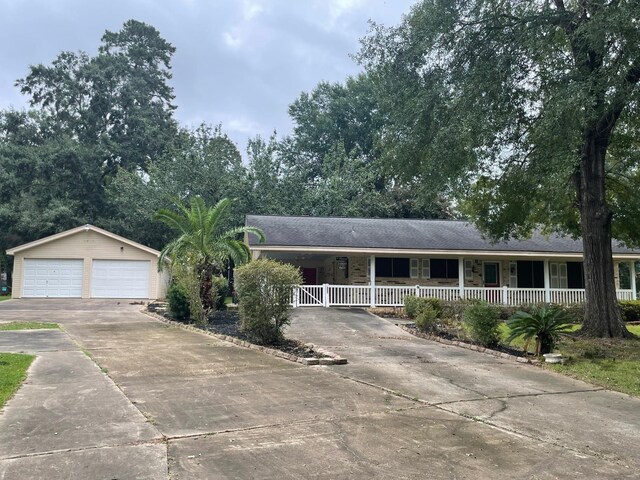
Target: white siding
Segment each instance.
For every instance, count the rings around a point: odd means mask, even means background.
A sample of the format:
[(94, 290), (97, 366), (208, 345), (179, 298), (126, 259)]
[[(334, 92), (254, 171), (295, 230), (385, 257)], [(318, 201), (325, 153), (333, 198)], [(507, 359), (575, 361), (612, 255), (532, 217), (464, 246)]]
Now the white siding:
[(163, 298), (166, 292), (166, 273), (157, 272), (158, 260), (157, 255), (97, 232), (89, 230), (84, 231), (32, 247), (16, 253), (14, 257), (13, 286), (13, 297), (18, 298), (22, 297), (24, 266), (25, 259), (83, 259), (82, 298), (91, 298), (91, 282), (93, 261), (97, 259), (104, 260), (134, 260), (150, 262), (148, 298)]

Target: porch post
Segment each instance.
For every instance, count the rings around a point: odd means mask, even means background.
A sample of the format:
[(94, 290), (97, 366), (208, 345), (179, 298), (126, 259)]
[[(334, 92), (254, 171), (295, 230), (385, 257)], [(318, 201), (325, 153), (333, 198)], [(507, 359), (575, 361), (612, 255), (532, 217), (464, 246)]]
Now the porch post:
[(373, 255), (369, 257), (369, 262), (370, 266), (369, 270), (370, 274), (370, 304), (371, 308), (376, 308), (376, 294), (375, 279), (376, 275), (375, 268), (375, 256)]
[(637, 299), (636, 288), (636, 279), (635, 264), (635, 260), (633, 260), (629, 262), (630, 275), (631, 285), (632, 295), (632, 299), (635, 300)]
[(550, 284), (550, 279), (549, 260), (545, 258), (544, 263), (544, 287), (545, 291), (544, 293), (545, 303), (550, 303), (551, 299)]
[(465, 273), (464, 258), (459, 256), (458, 260), (459, 292), (459, 297), (460, 299), (464, 299), (465, 282), (464, 273)]

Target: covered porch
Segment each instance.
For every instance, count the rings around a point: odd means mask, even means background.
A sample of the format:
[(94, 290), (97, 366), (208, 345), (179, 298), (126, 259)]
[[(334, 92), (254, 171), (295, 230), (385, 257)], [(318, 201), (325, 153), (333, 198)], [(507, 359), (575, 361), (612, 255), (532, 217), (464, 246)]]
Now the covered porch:
[[(493, 303), (513, 306), (546, 302), (562, 304), (580, 303), (585, 300), (585, 280), (582, 262), (582, 243), (580, 239), (554, 234), (546, 235), (539, 231), (532, 232), (529, 238), (492, 241), (469, 222), (457, 220), (393, 219), (251, 215), (246, 218), (246, 224), (262, 229), (267, 240), (262, 243), (248, 236), (254, 258), (267, 257), (293, 264), (300, 268), (304, 281), (296, 290), (293, 300), (295, 306), (402, 306), (407, 295), (438, 298), (447, 301), (462, 299), (478, 299)], [(618, 299), (626, 300), (636, 299), (635, 263), (640, 260), (640, 249), (630, 248), (614, 240), (612, 244), (615, 283)]]
[[(387, 255), (332, 254), (279, 252), (264, 252), (266, 256), (299, 266), (305, 283), (296, 288), (292, 302), (294, 306), (343, 306), (396, 307), (403, 306), (405, 296), (413, 295), (451, 301), (463, 299), (478, 299), (494, 304), (513, 306), (544, 303), (571, 304), (585, 302), (584, 275), (580, 256), (542, 257), (512, 254), (503, 256), (478, 254), (454, 257), (450, 255)], [(615, 279), (618, 299), (623, 300), (636, 299), (635, 268), (635, 259), (615, 259)]]

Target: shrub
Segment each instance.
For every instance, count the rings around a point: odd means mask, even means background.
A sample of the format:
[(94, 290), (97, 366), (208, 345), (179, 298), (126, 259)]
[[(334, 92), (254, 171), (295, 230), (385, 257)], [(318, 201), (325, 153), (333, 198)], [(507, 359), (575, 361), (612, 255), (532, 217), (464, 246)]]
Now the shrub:
[(303, 282), (299, 270), (294, 266), (267, 259), (261, 259), (249, 263), (235, 269), (235, 286), (238, 297), (241, 328), (258, 342), (264, 344), (275, 343), (283, 338), (282, 328), (290, 323), (291, 299), (294, 286), (298, 285)]
[(434, 331), (436, 328), (438, 316), (436, 309), (432, 305), (431, 303), (426, 303), (421, 306), (415, 318), (415, 324), (418, 329), (429, 332)]
[(464, 311), (464, 321), (470, 332), (471, 337), (485, 347), (490, 347), (496, 345), (500, 337), (499, 332), (500, 321), (498, 312), (495, 307), (484, 302), (478, 302), (467, 306)]
[(213, 291), (215, 288), (216, 295), (215, 300), (215, 304), (216, 310), (222, 310), (226, 309), (226, 297), (228, 297), (230, 292), (228, 280), (222, 276), (212, 276)]
[(404, 297), (405, 313), (410, 319), (416, 319), (420, 312), (425, 308), (430, 308), (434, 311), (436, 318), (441, 318), (443, 311), (443, 304), (441, 300), (436, 298), (427, 298), (417, 297), (414, 295), (408, 295)]
[(442, 317), (447, 320), (454, 321), (454, 322), (461, 321), (463, 317), (464, 311), (469, 305), (477, 303), (477, 301), (473, 300), (458, 300), (444, 303), (443, 306)]
[(524, 350), (526, 351), (529, 343), (534, 338), (536, 342), (536, 355), (550, 353), (553, 349), (560, 335), (568, 331), (572, 325), (572, 320), (564, 309), (557, 306), (542, 305), (532, 307), (531, 312), (517, 311), (507, 323), (511, 331), (509, 336), (506, 341), (511, 342), (516, 338), (522, 336), (525, 342)]
[(580, 303), (574, 303), (576, 304), (564, 305), (559, 305), (553, 304), (551, 305), (563, 309), (572, 323), (582, 323), (584, 318), (585, 308), (584, 304)]
[(175, 284), (186, 298), (188, 302), (190, 319), (199, 325), (203, 326), (207, 324), (208, 319), (202, 302), (201, 289), (201, 283), (200, 279), (193, 269), (187, 266), (174, 262), (172, 269), (172, 273)]
[(620, 301), (620, 306), (622, 318), (624, 322), (640, 322), (640, 300), (632, 300), (630, 301)]
[(404, 297), (404, 309), (405, 313), (409, 318), (414, 319), (418, 312), (419, 302), (419, 298), (414, 295), (408, 295)]
[(189, 302), (187, 296), (181, 288), (174, 283), (169, 288), (167, 292), (167, 300), (170, 312), (175, 319), (179, 321), (187, 321), (190, 317)]

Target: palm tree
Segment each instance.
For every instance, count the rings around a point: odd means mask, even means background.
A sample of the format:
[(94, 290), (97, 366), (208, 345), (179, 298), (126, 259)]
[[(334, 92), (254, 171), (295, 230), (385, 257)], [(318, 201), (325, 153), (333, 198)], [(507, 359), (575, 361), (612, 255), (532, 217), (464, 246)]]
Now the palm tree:
[(216, 271), (221, 272), (230, 260), (237, 266), (250, 260), (251, 256), (249, 247), (240, 236), (246, 234), (255, 234), (262, 243), (265, 239), (264, 234), (259, 228), (244, 226), (222, 231), (224, 219), (233, 200), (227, 198), (220, 200), (214, 207), (207, 207), (203, 199), (198, 196), (192, 198), (189, 206), (185, 206), (179, 199), (174, 201), (178, 211), (163, 209), (157, 211), (155, 217), (179, 233), (178, 237), (165, 246), (161, 252), (160, 261), (170, 258), (172, 263), (191, 270), (198, 278), (200, 298), (205, 315), (215, 307), (212, 295), (212, 276)]

